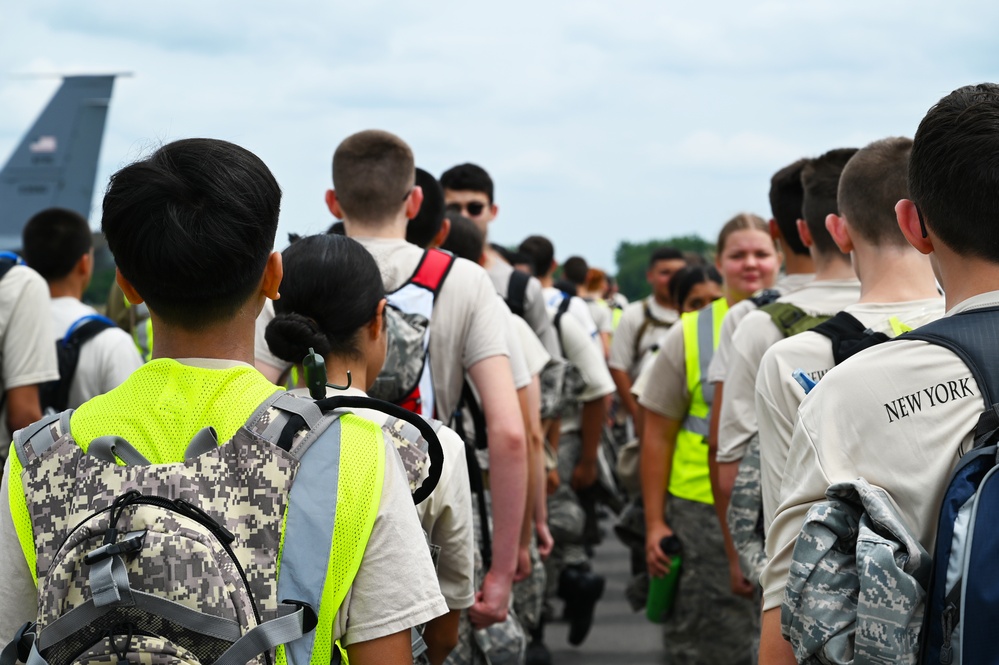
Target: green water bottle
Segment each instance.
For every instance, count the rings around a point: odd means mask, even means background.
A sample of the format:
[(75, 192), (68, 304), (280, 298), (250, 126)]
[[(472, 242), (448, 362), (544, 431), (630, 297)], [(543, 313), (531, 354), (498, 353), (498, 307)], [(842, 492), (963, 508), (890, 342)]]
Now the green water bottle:
[(660, 548), (671, 560), (669, 573), (661, 577), (651, 577), (646, 609), (646, 616), (652, 623), (664, 623), (673, 605), (682, 562), (682, 543), (675, 534), (664, 538), (660, 542)]

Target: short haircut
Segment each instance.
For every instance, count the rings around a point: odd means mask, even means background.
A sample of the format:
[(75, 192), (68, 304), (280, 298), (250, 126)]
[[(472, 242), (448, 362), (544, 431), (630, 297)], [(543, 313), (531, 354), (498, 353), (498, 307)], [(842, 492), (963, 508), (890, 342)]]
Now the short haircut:
[(662, 246), (655, 249), (650, 256), (648, 264), (648, 268), (651, 269), (656, 262), (666, 260), (686, 260), (684, 254), (678, 249), (668, 246)]
[(441, 248), (451, 252), (457, 256), (478, 263), (484, 251), (485, 238), (481, 231), (470, 219), (452, 211), (448, 211), (447, 217), (450, 223), (450, 230)]
[(491, 206), (494, 200), (494, 184), (488, 173), (480, 166), (470, 163), (465, 163), (450, 168), (441, 175), (440, 183), (444, 189), (455, 191), (472, 191), (485, 193)]
[(992, 262), (999, 262), (999, 85), (990, 83), (961, 87), (943, 98), (929, 110), (917, 129), (910, 158), (908, 184), (911, 197), (925, 224), (945, 244), (957, 253), (976, 256)]
[(724, 282), (717, 268), (711, 265), (688, 265), (676, 272), (671, 278), (669, 286), (670, 295), (677, 307), (681, 308), (691, 291), (696, 285), (709, 281), (713, 281), (720, 285)]
[(61, 208), (50, 208), (35, 214), (27, 223), (22, 232), (22, 252), (26, 263), (49, 282), (60, 280), (68, 275), (84, 255), (88, 254), (92, 247), (92, 233), (86, 219), (77, 212)]
[(588, 265), (585, 259), (579, 256), (572, 256), (564, 261), (562, 265), (562, 273), (567, 280), (578, 286), (582, 286), (586, 284), (587, 273), (589, 269)]
[(876, 246), (909, 247), (898, 225), (894, 206), (898, 201), (909, 197), (908, 184), (908, 162), (912, 147), (912, 140), (904, 137), (895, 137), (876, 141), (861, 149), (846, 164), (839, 181), (837, 198), (840, 211), (849, 223), (851, 229), (868, 242)]
[(169, 143), (145, 159), (125, 167), (112, 176), (103, 200), (102, 229), (120, 272), (163, 320), (195, 332), (233, 317), (258, 288), (275, 240), (282, 192), (268, 168), (256, 155), (234, 144), (214, 139), (187, 139)]
[(838, 214), (837, 192), (840, 175), (847, 162), (856, 152), (856, 148), (841, 148), (828, 151), (819, 157), (811, 160), (803, 167), (801, 176), (804, 193), (803, 206), (803, 215), (816, 249), (820, 255), (831, 255), (842, 254), (826, 228), (825, 221), (828, 214)]
[(445, 209), (443, 189), (432, 174), (420, 168), (416, 168), (415, 184), (423, 190), (423, 199), (420, 209), (415, 217), (407, 222), (406, 241), (424, 248), (428, 247), (440, 231), (445, 215)]
[(338, 200), (347, 218), (351, 221), (370, 224), (379, 224), (389, 220), (400, 212), (407, 196), (415, 182), (415, 166), (412, 150), (402, 139), (388, 132), (377, 130), (367, 130), (351, 135), (342, 141), (333, 155), (332, 170), (333, 185)]
[(275, 317), (266, 328), (265, 339), (274, 355), (288, 362), (300, 363), (311, 348), (324, 357), (331, 353), (338, 357), (359, 358), (362, 354), (356, 338), (358, 331), (375, 317), (380, 302), (386, 293), (376, 261), (364, 247), (351, 238), (333, 234), (322, 234), (303, 238), (286, 248), (282, 254), (285, 271), (281, 286), (282, 297), (274, 303)]
[(794, 254), (804, 256), (809, 255), (809, 250), (801, 240), (797, 227), (797, 220), (803, 218), (803, 201), (804, 195), (801, 177), (801, 172), (808, 160), (801, 159), (781, 169), (772, 176), (769, 194), (772, 215), (783, 237), (786, 249)]
[(328, 234), (345, 236), (346, 234), (345, 224), (340, 219), (329, 226), (326, 232)]
[(519, 252), (528, 257), (532, 272), (537, 277), (542, 277), (548, 273), (554, 260), (554, 248), (550, 240), (543, 236), (537, 235), (532, 235), (522, 241), (518, 248)]

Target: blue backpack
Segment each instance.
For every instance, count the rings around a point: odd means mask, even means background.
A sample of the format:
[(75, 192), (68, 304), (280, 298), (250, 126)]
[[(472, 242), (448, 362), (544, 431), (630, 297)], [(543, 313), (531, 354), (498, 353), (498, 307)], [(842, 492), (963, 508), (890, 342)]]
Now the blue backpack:
[(994, 637), (995, 619), (999, 611), (999, 484), (999, 402), (999, 357), (996, 353), (996, 342), (999, 338), (999, 307), (990, 307), (943, 318), (905, 335), (905, 339), (919, 339), (948, 348), (961, 358), (971, 371), (983, 396), (985, 409), (977, 423), (972, 449), (964, 455), (954, 471), (941, 504), (932, 576), (928, 590), (921, 639), (920, 662), (924, 664), (999, 664), (999, 652)]

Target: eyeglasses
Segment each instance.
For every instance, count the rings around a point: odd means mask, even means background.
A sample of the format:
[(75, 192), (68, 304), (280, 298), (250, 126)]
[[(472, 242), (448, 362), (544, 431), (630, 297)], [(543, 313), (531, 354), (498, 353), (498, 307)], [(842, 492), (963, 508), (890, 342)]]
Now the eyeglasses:
[(478, 201), (470, 201), (472, 202), (462, 203), (454, 202), (446, 204), (446, 209), (452, 212), (463, 213), (470, 217), (476, 217), (482, 214), (486, 207), (486, 204)]

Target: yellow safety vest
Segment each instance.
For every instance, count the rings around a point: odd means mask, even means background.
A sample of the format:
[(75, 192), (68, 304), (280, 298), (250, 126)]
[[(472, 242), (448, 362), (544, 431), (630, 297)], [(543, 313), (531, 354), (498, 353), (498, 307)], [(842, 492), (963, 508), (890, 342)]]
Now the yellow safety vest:
[(700, 311), (684, 313), (681, 318), (684, 341), (687, 385), (690, 396), (690, 406), (677, 437), (669, 481), (669, 494), (688, 500), (713, 504), (713, 497), (709, 475), (707, 438), (709, 431), (709, 415), (713, 394), (713, 386), (701, 383), (715, 350), (718, 346), (722, 321), (728, 309), (726, 300), (722, 297)]
[[(209, 425), (215, 428), (219, 442), (228, 441), (255, 412), (260, 405), (278, 390), (251, 366), (241, 366), (225, 369), (205, 369), (182, 364), (172, 359), (156, 359), (138, 369), (119, 387), (87, 402), (74, 412), (69, 426), (74, 439), (85, 452), (93, 438), (110, 434), (122, 436), (153, 464), (182, 462), (187, 445), (198, 431)], [(370, 498), (350, 473), (341, 475), (337, 493), (336, 528), (332, 536), (331, 556), (318, 614), (319, 621), (310, 660), (313, 665), (329, 665), (334, 648), (340, 648), (342, 664), (347, 662), (345, 650), (330, 640), (334, 618), (360, 565), (368, 541), (353, 542), (350, 533), (370, 533), (376, 515), (384, 477), (384, 445), (358, 445), (359, 437), (381, 439), (381, 429), (375, 425), (352, 415), (345, 415), (353, 443), (341, 446), (339, 469), (359, 469), (376, 466), (375, 493)], [(11, 466), (8, 498), (12, 517), (21, 547), (32, 576), (37, 584), (36, 555), (33, 530), (23, 486), (14, 479), (21, 478), (24, 469), (20, 458), (12, 449), (9, 460)], [(284, 646), (278, 648), (276, 665), (286, 665)], [(361, 501), (373, 499), (373, 505), (359, 505)], [(282, 547), (285, 539), (283, 522), (281, 537)]]

